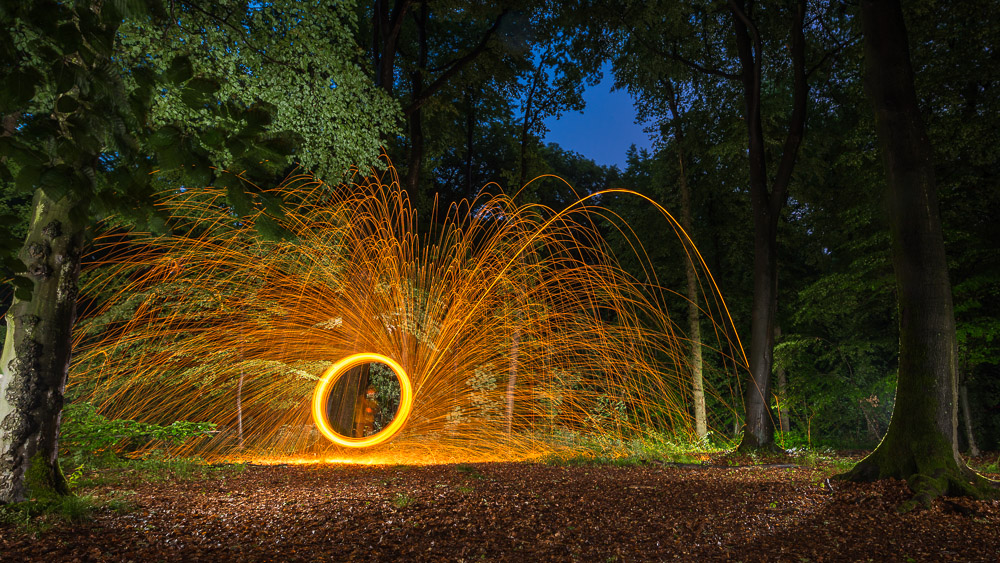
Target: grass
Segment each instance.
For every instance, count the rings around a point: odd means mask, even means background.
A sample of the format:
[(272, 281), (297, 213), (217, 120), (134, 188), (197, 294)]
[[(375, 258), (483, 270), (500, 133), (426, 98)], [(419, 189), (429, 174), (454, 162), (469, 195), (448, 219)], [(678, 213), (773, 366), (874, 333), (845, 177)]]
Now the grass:
[(239, 474), (246, 470), (246, 464), (210, 464), (200, 458), (165, 458), (150, 457), (143, 459), (111, 458), (99, 458), (78, 466), (70, 476), (71, 485), (85, 488), (103, 486), (116, 486), (134, 479), (140, 479), (145, 482), (182, 481), (216, 478), (224, 478), (232, 474)]
[(77, 523), (90, 520), (95, 512), (105, 510), (119, 512), (128, 512), (132, 506), (131, 496), (134, 491), (118, 491), (105, 496), (89, 495), (78, 496), (74, 494), (62, 496), (54, 496), (17, 503), (0, 505), (0, 523), (13, 526), (23, 533), (36, 534), (46, 531), (60, 523)]
[(155, 457), (140, 459), (119, 458), (107, 456), (87, 459), (62, 460), (71, 489), (75, 491), (108, 486), (117, 490), (104, 494), (72, 494), (63, 496), (55, 495), (0, 506), (0, 524), (11, 525), (24, 533), (35, 534), (45, 531), (61, 523), (77, 523), (87, 521), (97, 512), (105, 510), (126, 512), (132, 508), (131, 496), (135, 492), (128, 489), (131, 483), (140, 482), (184, 481), (208, 479), (223, 479), (230, 475), (245, 472), (246, 464), (211, 465), (199, 458), (177, 458), (167, 459)]
[(469, 464), (464, 463), (460, 463), (455, 466), (455, 470), (463, 474), (467, 477), (479, 480), (483, 479), (484, 477), (475, 467)]
[(392, 504), (397, 508), (401, 509), (405, 508), (413, 503), (415, 499), (410, 495), (403, 492), (398, 492), (392, 500)]

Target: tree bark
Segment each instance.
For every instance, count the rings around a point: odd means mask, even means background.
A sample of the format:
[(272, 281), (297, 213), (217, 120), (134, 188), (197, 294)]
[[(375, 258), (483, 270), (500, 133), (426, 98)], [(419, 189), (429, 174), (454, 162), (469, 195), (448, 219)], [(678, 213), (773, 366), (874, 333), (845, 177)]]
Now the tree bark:
[(899, 315), (900, 349), (895, 405), (887, 433), (877, 448), (844, 476), (849, 479), (864, 481), (888, 478), (907, 479), (916, 497), (901, 508), (910, 509), (918, 503), (928, 505), (936, 495), (980, 494), (975, 485), (986, 481), (967, 468), (957, 449), (957, 399), (956, 338), (953, 305), (938, 207), (931, 148), (920, 114), (903, 15), (898, 0), (863, 0), (861, 10), (864, 37), (866, 87), (874, 110), (876, 131), (887, 178), (887, 203)]
[(729, 4), (732, 11), (745, 105), (744, 114), (748, 130), (748, 149), (751, 203), (754, 227), (753, 299), (751, 309), (750, 381), (746, 388), (744, 400), (746, 420), (739, 450), (744, 451), (774, 447), (774, 423), (769, 404), (774, 341), (774, 319), (777, 307), (777, 227), (781, 211), (786, 202), (791, 176), (805, 129), (808, 88), (805, 70), (805, 42), (803, 29), (805, 12), (805, 0), (797, 1), (790, 36), (791, 65), (793, 76), (792, 110), (784, 145), (776, 176), (768, 190), (767, 159), (761, 112), (762, 41), (753, 19), (752, 2), (730, 0)]
[(398, 42), (403, 20), (412, 0), (396, 0), (390, 14), (389, 0), (376, 0), (373, 9), (373, 57), (375, 65), (375, 84), (390, 94), (393, 94), (394, 86), (395, 59), (398, 49)]
[(71, 354), (71, 334), (76, 315), (79, 269), (85, 244), (86, 224), (74, 210), (81, 203), (70, 196), (55, 201), (39, 188), (34, 195), (29, 232), (18, 256), (28, 269), (17, 275), (30, 281), (32, 289), (30, 296), (17, 293), (6, 315), (7, 331), (0, 363), (0, 503), (18, 502), (53, 494), (69, 494), (68, 486), (58, 463), (58, 442), (65, 387)]
[[(417, 108), (408, 115), (410, 141), (408, 155), (408, 166), (405, 185), (411, 201), (418, 203), (423, 199), (419, 183), (424, 151), (424, 138), (422, 126), (422, 112)], [(411, 87), (412, 97), (415, 99), (422, 95), (423, 89), (423, 75), (427, 65), (428, 49), (426, 28), (428, 15), (426, 3), (421, 3), (420, 10), (415, 16), (418, 33), (418, 58), (416, 70), (411, 73)]]
[[(700, 439), (707, 435), (707, 421), (703, 374), (703, 364), (700, 322), (700, 313), (698, 303), (698, 281), (693, 260), (689, 259), (685, 264), (688, 329), (688, 335), (691, 346), (690, 360), (691, 370), (692, 396), (696, 435)], [(680, 118), (676, 92), (671, 82), (667, 79), (665, 86), (670, 111), (679, 169), (678, 180), (681, 198), (681, 225), (693, 243), (693, 229), (691, 193), (686, 174), (686, 160), (684, 148), (684, 136)]]
[(960, 405), (963, 415), (963, 425), (968, 446), (968, 454), (973, 457), (977, 457), (981, 454), (976, 442), (972, 426), (972, 421), (968, 396), (968, 388), (964, 381), (959, 385), (959, 393)]
[(506, 394), (505, 430), (508, 437), (511, 434), (514, 411), (514, 404), (517, 378), (518, 374), (519, 353), (520, 329), (515, 329), (512, 337)]
[(477, 101), (475, 93), (470, 90), (465, 91), (466, 105), (466, 155), (465, 170), (466, 196), (470, 203), (474, 200), (475, 189), (473, 175), (473, 160), (474, 152), (476, 107)]
[[(784, 366), (779, 365), (776, 370), (776, 380), (778, 389), (779, 405), (779, 419), (780, 429), (782, 433), (788, 433), (790, 428), (789, 415), (787, 405), (787, 374)], [(775, 340), (780, 339), (781, 331), (780, 326), (776, 322), (775, 329)]]
[(534, 74), (525, 105), (524, 113), (522, 121), (520, 140), (519, 167), (519, 179), (517, 188), (523, 187), (527, 181), (527, 148), (529, 140), (530, 130), (534, 108), (534, 96), (539, 83), (541, 71), (539, 67)]

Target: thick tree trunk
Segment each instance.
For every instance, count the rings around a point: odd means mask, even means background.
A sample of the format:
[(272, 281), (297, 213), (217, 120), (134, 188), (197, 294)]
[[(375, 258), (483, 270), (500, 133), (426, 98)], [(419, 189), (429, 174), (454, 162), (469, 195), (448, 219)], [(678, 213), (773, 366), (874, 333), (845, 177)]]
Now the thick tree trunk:
[[(707, 434), (707, 421), (703, 374), (703, 362), (700, 323), (700, 313), (698, 305), (698, 281), (693, 260), (688, 260), (685, 267), (688, 327), (688, 335), (691, 346), (690, 360), (693, 410), (694, 410), (696, 436), (703, 439)], [(693, 227), (691, 193), (687, 180), (683, 130), (680, 120), (676, 92), (669, 79), (665, 84), (673, 128), (678, 161), (678, 177), (681, 199), (681, 225), (693, 242)]]
[(919, 503), (928, 504), (933, 497), (943, 494), (976, 494), (974, 483), (982, 480), (964, 465), (957, 448), (957, 399), (956, 338), (952, 299), (937, 200), (930, 142), (921, 120), (903, 16), (898, 0), (863, 0), (861, 9), (865, 46), (866, 87), (874, 109), (876, 130), (887, 176), (887, 200), (900, 325), (899, 363), (895, 405), (888, 431), (875, 451), (855, 466), (845, 477), (858, 481), (891, 478), (907, 479), (916, 496), (904, 509)]
[(18, 502), (41, 495), (68, 494), (68, 487), (58, 463), (58, 442), (65, 387), (71, 354), (71, 332), (75, 321), (79, 271), (85, 240), (86, 225), (73, 210), (80, 202), (68, 197), (53, 202), (40, 188), (34, 195), (29, 231), (19, 256), (28, 268), (21, 276), (32, 283), (31, 297), (16, 294), (12, 305), (6, 314), (7, 332), (0, 364), (0, 503)]

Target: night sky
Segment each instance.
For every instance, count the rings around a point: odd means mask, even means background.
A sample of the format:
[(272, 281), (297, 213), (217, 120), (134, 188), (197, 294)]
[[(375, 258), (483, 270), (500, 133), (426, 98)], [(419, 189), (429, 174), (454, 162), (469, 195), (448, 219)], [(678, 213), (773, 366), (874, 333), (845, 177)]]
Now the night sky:
[(632, 97), (624, 90), (610, 92), (614, 81), (609, 64), (603, 70), (604, 77), (600, 83), (585, 90), (584, 95), (586, 106), (583, 113), (569, 112), (562, 115), (560, 119), (550, 118), (544, 122), (550, 130), (543, 140), (547, 143), (555, 142), (565, 149), (575, 151), (603, 165), (617, 165), (624, 171), (627, 148), (634, 143), (639, 148), (650, 148), (651, 142), (641, 125), (636, 124)]

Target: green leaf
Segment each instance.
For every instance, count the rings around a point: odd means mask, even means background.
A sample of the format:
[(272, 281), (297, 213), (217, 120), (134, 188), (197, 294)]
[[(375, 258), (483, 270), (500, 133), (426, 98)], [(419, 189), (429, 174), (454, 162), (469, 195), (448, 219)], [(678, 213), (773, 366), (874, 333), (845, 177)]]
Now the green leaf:
[(156, 130), (149, 138), (149, 144), (156, 149), (161, 149), (175, 145), (180, 141), (181, 135), (181, 131), (177, 128), (168, 124)]
[(49, 0), (40, 0), (32, 3), (31, 12), (29, 19), (38, 27), (42, 34), (50, 36), (56, 33), (58, 23), (66, 17), (66, 8), (59, 3)]
[(284, 240), (290, 237), (290, 233), (269, 217), (265, 216), (259, 216), (255, 222), (255, 227), (264, 239), (274, 241)]
[(234, 157), (240, 157), (246, 152), (249, 147), (245, 140), (237, 136), (233, 136), (226, 141), (226, 147)]
[(24, 193), (31, 193), (37, 188), (42, 171), (41, 166), (29, 165), (22, 168), (17, 177), (15, 184), (16, 189)]
[(249, 127), (256, 129), (260, 129), (272, 123), (273, 119), (273, 114), (276, 110), (272, 105), (264, 103), (258, 103), (247, 109), (244, 113), (244, 117)]
[[(12, 280), (15, 287), (15, 297), (22, 301), (30, 301), (31, 299), (34, 288), (34, 283), (29, 279), (19, 275), (15, 275)], [(23, 264), (19, 267), (24, 268)]]
[(177, 56), (171, 62), (170, 66), (164, 71), (163, 75), (166, 80), (175, 84), (180, 84), (191, 79), (194, 73), (192, 64), (188, 56)]
[(184, 89), (181, 96), (182, 102), (189, 107), (193, 109), (200, 109), (212, 101), (212, 96), (221, 86), (220, 82), (207, 78), (200, 77), (190, 80)]
[(138, 87), (143, 90), (152, 88), (155, 84), (156, 78), (154, 71), (148, 67), (142, 66), (131, 69), (131, 74)]
[(34, 96), (36, 89), (43, 80), (42, 74), (33, 68), (26, 68), (13, 73), (4, 85), (0, 99), (1, 108), (0, 113), (12, 113), (23, 108)]
[(59, 165), (59, 166), (47, 168), (40, 175), (38, 184), (44, 191), (47, 196), (54, 201), (58, 201), (73, 191), (75, 187), (79, 184), (75, 171), (68, 165)]
[(164, 147), (157, 152), (158, 161), (161, 167), (167, 169), (175, 169), (182, 166), (190, 159), (190, 155), (178, 144), (173, 144)]
[(63, 61), (59, 59), (52, 67), (52, 74), (55, 78), (56, 92), (60, 94), (69, 91), (76, 83), (76, 74), (72, 65), (67, 64)]
[(213, 147), (213, 148), (221, 146), (226, 137), (225, 132), (219, 128), (210, 128), (204, 132), (199, 136), (199, 140), (206, 146)]
[(234, 176), (226, 174), (221, 177), (226, 187), (227, 198), (237, 215), (242, 216), (250, 214), (254, 209), (251, 201), (248, 195), (245, 191), (240, 180)]
[(211, 183), (212, 177), (212, 170), (207, 160), (203, 160), (192, 167), (188, 173), (187, 181), (186, 183), (196, 187), (202, 187), (207, 186)]
[(64, 53), (69, 54), (78, 51), (82, 42), (79, 31), (73, 22), (68, 22), (59, 26), (54, 36), (55, 41), (60, 47)]

